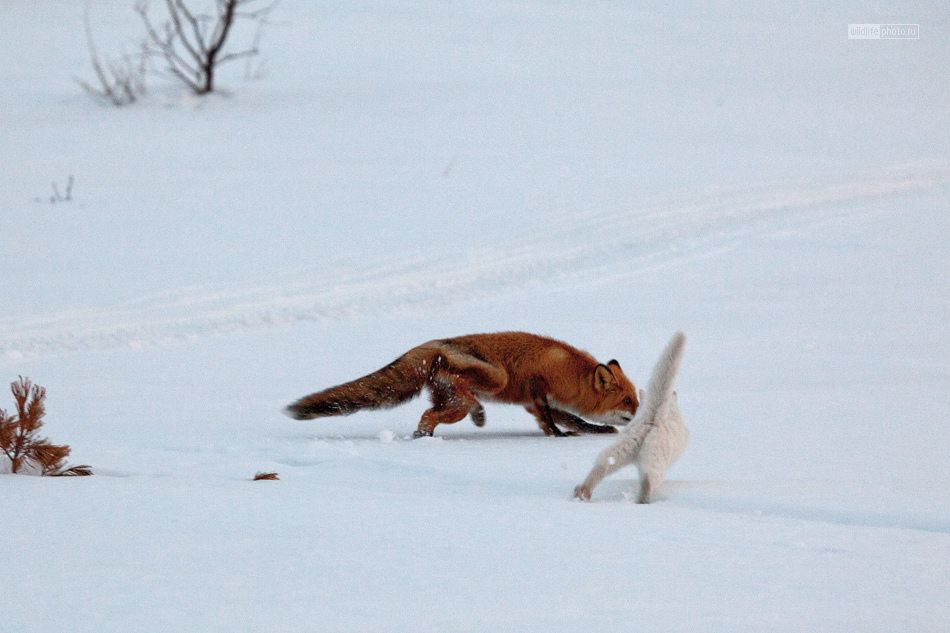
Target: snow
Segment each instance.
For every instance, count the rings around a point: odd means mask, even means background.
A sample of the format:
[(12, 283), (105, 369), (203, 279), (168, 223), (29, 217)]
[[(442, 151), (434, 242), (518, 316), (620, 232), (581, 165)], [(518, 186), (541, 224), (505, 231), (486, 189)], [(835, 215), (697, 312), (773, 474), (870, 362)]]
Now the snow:
[[(0, 381), (25, 375), (48, 389), (46, 434), (98, 473), (85, 479), (0, 476), (5, 511), (0, 516), (0, 628), (93, 631), (580, 631), (945, 630), (950, 617), (950, 282), (950, 84), (946, 75), (950, 27), (941, 3), (896, 6), (728, 3), (715, 7), (495, 0), (488, 2), (280, 2), (262, 42), (268, 73), (249, 82), (240, 63), (221, 74), (225, 94), (199, 100), (155, 79), (145, 101), (120, 110), (95, 106), (71, 78), (91, 76), (82, 27), (82, 3), (16, 1), (0, 3), (0, 140)], [(551, 335), (619, 363), (640, 387), (668, 336), (682, 328), (691, 340), (676, 384), (691, 443), (649, 506), (635, 505), (636, 469), (624, 469), (599, 485), (591, 504), (570, 497), (611, 437), (547, 438), (523, 409), (488, 404), (484, 429), (465, 422), (410, 441), (425, 402), (337, 419), (293, 422), (280, 409), (300, 396), (366, 374), (427, 339), (512, 328)], [(130, 49), (137, 26), (130, 2), (93, 3), (96, 44), (106, 57)], [(920, 41), (848, 41), (848, 22), (920, 22)], [(61, 188), (74, 175), (73, 201), (49, 205), (52, 181)], [(280, 481), (250, 482), (258, 471), (279, 473)]]

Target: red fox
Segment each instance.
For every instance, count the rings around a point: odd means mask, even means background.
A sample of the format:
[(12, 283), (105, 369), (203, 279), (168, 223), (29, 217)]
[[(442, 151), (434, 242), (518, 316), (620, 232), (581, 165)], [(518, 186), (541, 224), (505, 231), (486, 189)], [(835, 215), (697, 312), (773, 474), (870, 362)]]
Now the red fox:
[[(521, 405), (534, 416), (545, 435), (560, 436), (587, 433), (616, 433), (615, 425), (624, 425), (632, 419), (639, 404), (636, 390), (615, 359), (601, 365), (590, 354), (557, 340), (521, 332), (489, 333), (430, 341), (412, 349), (385, 367), (364, 377), (302, 398), (283, 410), (290, 417), (301, 420), (327, 416), (346, 415), (362, 409), (377, 409), (395, 406), (416, 397), (425, 387), (430, 390), (432, 407), (424, 412), (413, 437), (431, 436), (437, 424), (454, 424), (469, 415), (479, 428), (485, 424), (485, 412), (479, 400)], [(604, 424), (590, 424), (577, 416), (583, 416)], [(574, 430), (563, 432), (558, 425)]]

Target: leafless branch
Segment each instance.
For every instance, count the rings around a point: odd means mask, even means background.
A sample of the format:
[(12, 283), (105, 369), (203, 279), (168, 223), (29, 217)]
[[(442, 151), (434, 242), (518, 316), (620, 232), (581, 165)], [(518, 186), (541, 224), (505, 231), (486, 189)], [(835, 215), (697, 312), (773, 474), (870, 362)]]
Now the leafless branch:
[(98, 81), (98, 88), (81, 79), (75, 79), (79, 84), (93, 99), (102, 104), (120, 107), (132, 103), (145, 93), (146, 57), (143, 50), (138, 56), (124, 55), (120, 61), (103, 64), (94, 43), (90, 21), (90, 1), (87, 0), (84, 15), (84, 23), (91, 62)]
[[(214, 91), (214, 73), (220, 65), (232, 61), (257, 55), (261, 30), (276, 2), (249, 11), (241, 9), (248, 5), (257, 4), (263, 0), (215, 0), (215, 13), (211, 15), (197, 13), (188, 7), (183, 0), (163, 0), (168, 17), (159, 27), (154, 24), (149, 15), (148, 0), (137, 0), (136, 9), (146, 29), (148, 55), (164, 59), (164, 72), (180, 81), (196, 94), (202, 95)], [(228, 37), (235, 23), (240, 20), (251, 21), (257, 24), (257, 32), (250, 46), (244, 49), (231, 52), (224, 52)]]

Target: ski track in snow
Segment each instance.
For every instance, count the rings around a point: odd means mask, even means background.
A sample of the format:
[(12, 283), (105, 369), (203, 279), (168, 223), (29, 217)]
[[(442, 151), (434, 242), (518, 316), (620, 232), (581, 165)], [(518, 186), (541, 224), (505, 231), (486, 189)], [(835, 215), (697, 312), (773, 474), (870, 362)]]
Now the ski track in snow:
[(674, 506), (715, 512), (748, 515), (785, 520), (794, 520), (860, 527), (911, 530), (941, 534), (950, 534), (950, 522), (938, 512), (912, 511), (906, 509), (884, 510), (833, 507), (817, 503), (771, 500), (768, 495), (752, 496), (742, 496), (679, 490), (675, 501), (669, 502)]
[(457, 257), (442, 256), (390, 262), (382, 261), (361, 269), (307, 270), (258, 284), (231, 284), (218, 288), (186, 287), (113, 306), (45, 315), (27, 319), (0, 319), (0, 355), (15, 359), (75, 351), (141, 347), (159, 343), (196, 339), (213, 335), (314, 322), (335, 321), (379, 313), (428, 308), (498, 294), (549, 282), (568, 283), (600, 270), (620, 268), (625, 274), (688, 257), (699, 257), (728, 248), (750, 236), (807, 228), (831, 219), (867, 211), (861, 204), (884, 198), (924, 192), (950, 184), (950, 169), (891, 173), (877, 178), (825, 186), (763, 189), (717, 194), (689, 202), (572, 217), (559, 231), (532, 241), (474, 249)]

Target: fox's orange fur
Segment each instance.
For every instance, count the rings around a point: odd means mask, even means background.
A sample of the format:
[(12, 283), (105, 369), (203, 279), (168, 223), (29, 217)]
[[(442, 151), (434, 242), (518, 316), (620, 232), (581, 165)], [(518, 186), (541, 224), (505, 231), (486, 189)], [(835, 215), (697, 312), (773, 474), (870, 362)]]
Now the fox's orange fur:
[(412, 349), (385, 367), (362, 378), (304, 397), (285, 409), (286, 414), (297, 419), (349, 414), (358, 410), (391, 407), (414, 398), (426, 387), (431, 391), (432, 407), (423, 414), (414, 436), (432, 435), (436, 425), (456, 423), (469, 415), (478, 427), (484, 424), (484, 411), (479, 401), (505, 402), (523, 406), (536, 417), (541, 428), (547, 435), (565, 435), (557, 424), (582, 432), (616, 433), (612, 426), (589, 424), (576, 416), (582, 416), (609, 424), (626, 424), (633, 416), (639, 404), (635, 387), (624, 374), (616, 360), (601, 365), (590, 354), (557, 340), (521, 332), (491, 334), (478, 334), (431, 341)]

